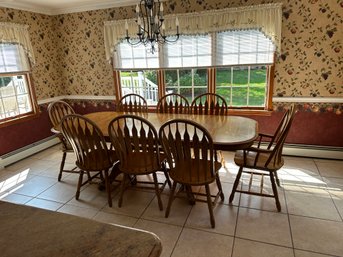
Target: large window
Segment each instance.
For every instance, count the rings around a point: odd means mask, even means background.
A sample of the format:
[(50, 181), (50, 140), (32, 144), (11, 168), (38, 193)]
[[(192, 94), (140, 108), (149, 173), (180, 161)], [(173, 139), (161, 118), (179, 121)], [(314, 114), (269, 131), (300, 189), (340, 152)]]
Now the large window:
[[(135, 47), (124, 42), (119, 44), (114, 59), (114, 69), (119, 72), (118, 91), (121, 95), (131, 92), (135, 82), (138, 78), (140, 91), (134, 91), (144, 96), (153, 95), (150, 91), (155, 90), (155, 95), (161, 96), (172, 92), (184, 95), (190, 102), (198, 95), (206, 92), (217, 93), (224, 97), (231, 108), (268, 109), (271, 97), (274, 59), (275, 46), (260, 30), (235, 30), (201, 35), (181, 36), (179, 40), (173, 44), (159, 45), (159, 51), (153, 55), (142, 45)], [(148, 86), (153, 77), (155, 87)], [(149, 103), (153, 105), (157, 102), (153, 100)], [(159, 92), (156, 95), (156, 87)], [(129, 86), (126, 81), (131, 82)]]
[(0, 124), (16, 119), (29, 116), (36, 113), (37, 108), (35, 104), (35, 100), (30, 84), (29, 75), (30, 67), (28, 59), (21, 45), (17, 44), (0, 43)]

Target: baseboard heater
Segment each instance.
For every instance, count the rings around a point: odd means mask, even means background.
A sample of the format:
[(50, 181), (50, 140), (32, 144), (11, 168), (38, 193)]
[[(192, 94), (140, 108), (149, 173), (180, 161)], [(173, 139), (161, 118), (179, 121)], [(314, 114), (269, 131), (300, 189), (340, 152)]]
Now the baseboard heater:
[(310, 145), (290, 144), (285, 144), (283, 149), (283, 153), (284, 155), (297, 156), (304, 157), (317, 158), (330, 159), (334, 159), (343, 160), (343, 147), (320, 146), (314, 145)]
[(49, 137), (31, 144), (0, 156), (0, 169), (23, 159), (41, 151), (46, 149), (59, 143), (60, 142), (56, 136), (51, 136)]
[[(315, 158), (334, 159), (343, 160), (343, 147), (318, 146), (314, 145), (287, 144), (286, 144), (284, 146), (283, 153), (284, 155), (304, 157)], [(57, 144), (59, 143), (59, 139), (54, 136), (52, 136), (11, 152), (4, 155), (0, 156), (0, 169), (23, 159)]]

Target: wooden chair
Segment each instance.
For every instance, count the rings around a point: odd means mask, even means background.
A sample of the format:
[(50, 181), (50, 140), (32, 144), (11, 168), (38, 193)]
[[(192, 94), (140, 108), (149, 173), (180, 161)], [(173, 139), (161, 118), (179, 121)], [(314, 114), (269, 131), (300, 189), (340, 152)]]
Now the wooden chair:
[[(194, 114), (216, 115), (227, 115), (228, 111), (227, 104), (224, 98), (221, 96), (217, 94), (211, 93), (206, 93), (198, 96), (194, 98), (191, 105), (191, 109)], [(219, 151), (220, 159), (223, 166), (224, 168), (225, 166), (225, 159), (221, 151)]]
[(187, 99), (183, 96), (179, 94), (175, 93), (171, 93), (164, 96), (158, 101), (157, 106), (157, 113), (173, 113), (188, 114), (189, 112), (189, 103)]
[[(280, 130), (279, 134), (275, 139), (272, 145), (266, 149), (259, 147), (251, 147), (247, 149), (236, 151), (234, 159), (235, 163), (240, 167), (236, 178), (233, 187), (229, 200), (230, 204), (233, 200), (235, 192), (237, 192), (275, 198), (276, 206), (278, 211), (281, 211), (281, 207), (278, 195), (277, 187), (275, 182), (275, 178), (277, 175), (277, 171), (283, 166), (284, 162), (282, 156), (282, 152), (284, 143), (293, 121), (295, 114), (294, 104), (290, 109), (288, 109), (286, 114), (284, 124)], [(239, 190), (237, 189), (241, 176), (243, 172), (251, 175), (247, 191), (244, 189)], [(263, 192), (264, 178), (265, 175), (269, 175), (272, 187), (273, 194), (268, 194)], [(261, 176), (260, 191), (258, 192), (251, 190), (253, 177), (255, 175)]]
[[(167, 122), (162, 125), (159, 131), (159, 137), (166, 155), (170, 177), (173, 181), (173, 183), (169, 198), (168, 205), (165, 215), (165, 218), (169, 216), (171, 206), (173, 201), (176, 196), (175, 193), (177, 184), (181, 184), (188, 191), (188, 195), (198, 194), (207, 197), (206, 201), (197, 198), (191, 200), (207, 202), (210, 215), (211, 225), (213, 229), (215, 226), (215, 221), (213, 213), (213, 207), (216, 203), (219, 195), (223, 201), (224, 197), (218, 172), (221, 167), (221, 163), (217, 161), (216, 152), (214, 148), (212, 139), (208, 131), (200, 125), (192, 121), (184, 119), (175, 119)], [(195, 193), (191, 192), (191, 186), (205, 186), (206, 194), (200, 193)], [(209, 184), (216, 182), (218, 193), (215, 195), (211, 195)], [(214, 201), (211, 200), (214, 196)]]
[[(269, 139), (268, 145), (264, 148), (268, 149), (271, 149), (275, 144), (278, 140), (281, 135), (282, 131), (284, 130), (286, 125), (289, 120), (291, 115), (293, 115), (294, 110), (293, 109), (295, 108), (294, 105), (290, 105), (290, 110), (285, 111), (274, 133), (273, 134), (259, 133), (257, 140), (257, 148), (263, 148), (262, 142), (266, 139)], [(276, 171), (275, 173), (275, 177), (277, 185), (280, 186), (280, 182)]]
[[(110, 188), (109, 171), (111, 168), (115, 169), (118, 162), (118, 159), (115, 151), (108, 148), (104, 137), (100, 129), (89, 119), (77, 114), (71, 114), (64, 117), (61, 122), (61, 130), (66, 139), (69, 141), (73, 149), (77, 159), (76, 164), (80, 170), (80, 174), (75, 198), (79, 200), (80, 190), (82, 186), (92, 181), (96, 177), (98, 177), (105, 182), (105, 186), (108, 198), (108, 203), (110, 207), (112, 207), (111, 186)], [(87, 180), (83, 181), (84, 172), (89, 173), (96, 173), (92, 176), (89, 175)]]
[(67, 103), (63, 101), (56, 101), (51, 103), (50, 103), (48, 107), (48, 111), (49, 117), (53, 127), (52, 127), (51, 131), (56, 134), (60, 141), (63, 154), (60, 166), (60, 169), (58, 177), (58, 181), (61, 181), (62, 176), (62, 172), (73, 173), (79, 173), (79, 171), (75, 171), (76, 167), (74, 169), (70, 170), (65, 170), (64, 167), (67, 154), (68, 153), (73, 153), (73, 150), (71, 146), (60, 131), (60, 124), (63, 117), (69, 114), (75, 114), (75, 113), (72, 107)]
[(218, 115), (227, 115), (228, 110), (227, 108), (227, 104), (224, 98), (221, 96), (217, 94), (211, 93), (206, 93), (198, 96), (194, 98), (191, 105), (191, 109), (194, 114)]
[[(164, 158), (160, 156), (158, 135), (155, 128), (150, 122), (143, 118), (138, 116), (128, 114), (115, 117), (110, 123), (108, 129), (110, 138), (113, 145), (117, 152), (120, 161), (119, 164), (119, 169), (124, 175), (121, 184), (121, 189), (118, 203), (118, 207), (122, 207), (123, 196), (126, 186), (126, 182), (131, 181), (131, 175), (135, 179), (139, 176), (152, 174), (153, 178), (154, 189), (158, 200), (159, 209), (163, 211), (163, 206), (160, 195), (164, 188), (167, 181), (159, 184), (156, 172), (165, 170), (165, 167), (161, 164)], [(149, 183), (151, 182), (138, 181), (138, 178), (134, 183)], [(144, 187), (147, 188), (153, 189), (150, 187)]]
[(135, 113), (147, 113), (148, 111), (147, 103), (145, 99), (141, 96), (137, 94), (128, 94), (124, 96), (118, 101), (118, 111), (124, 112)]

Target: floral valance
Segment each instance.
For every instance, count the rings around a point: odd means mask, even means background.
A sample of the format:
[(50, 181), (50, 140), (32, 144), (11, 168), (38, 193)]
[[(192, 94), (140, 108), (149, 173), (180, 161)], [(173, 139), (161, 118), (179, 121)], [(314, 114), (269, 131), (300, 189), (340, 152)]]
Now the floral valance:
[(24, 25), (13, 23), (0, 22), (0, 42), (5, 43), (17, 43), (21, 45), (24, 49), (29, 58), (32, 65), (34, 65), (35, 61), (34, 54), (29, 35), (28, 29), (29, 25)]
[[(165, 15), (166, 35), (175, 35), (176, 31), (175, 20), (177, 15), (179, 20), (180, 28), (180, 34), (185, 35), (205, 34), (207, 33), (231, 30), (254, 29), (259, 29), (269, 38), (270, 38), (276, 47), (276, 51), (280, 53), (281, 45), (282, 8), (282, 3), (276, 3), (272, 4), (267, 4), (233, 8), (229, 8), (223, 9), (173, 15)], [(125, 26), (125, 20), (118, 20), (114, 21), (109, 21), (105, 22), (104, 31), (106, 58), (109, 62), (111, 60), (113, 51), (114, 51), (117, 44), (124, 39), (126, 35)], [(127, 20), (129, 27), (129, 35), (132, 36), (137, 34), (137, 25), (134, 18)]]

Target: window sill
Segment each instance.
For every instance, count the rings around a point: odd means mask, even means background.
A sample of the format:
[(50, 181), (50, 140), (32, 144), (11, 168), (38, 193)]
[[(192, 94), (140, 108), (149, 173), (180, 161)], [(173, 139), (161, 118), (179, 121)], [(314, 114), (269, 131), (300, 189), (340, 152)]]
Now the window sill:
[(243, 109), (229, 109), (228, 111), (228, 115), (235, 115), (240, 116), (245, 115), (249, 116), (253, 115), (258, 116), (271, 116), (272, 112), (271, 110), (261, 110)]
[(6, 127), (9, 126), (20, 123), (34, 119), (40, 116), (41, 113), (39, 112), (35, 113), (32, 113), (11, 119), (3, 121), (0, 121), (0, 128)]

